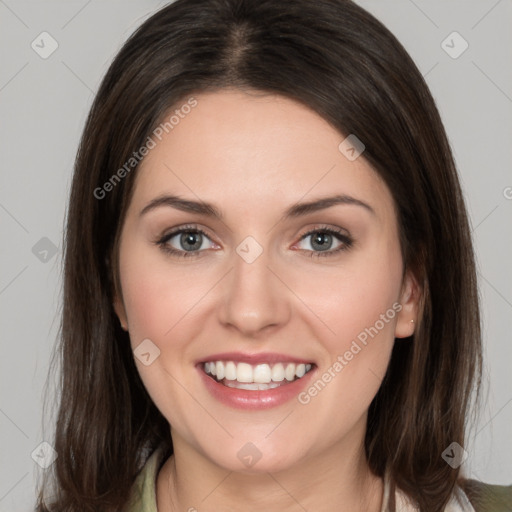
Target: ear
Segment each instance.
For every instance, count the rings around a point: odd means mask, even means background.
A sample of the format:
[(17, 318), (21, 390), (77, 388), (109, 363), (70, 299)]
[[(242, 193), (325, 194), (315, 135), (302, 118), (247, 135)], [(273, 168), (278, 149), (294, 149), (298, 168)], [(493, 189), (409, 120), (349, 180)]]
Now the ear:
[(110, 273), (110, 286), (113, 297), (113, 307), (116, 314), (120, 322), (120, 324), (123, 330), (128, 331), (128, 323), (127, 319), (126, 310), (122, 298), (122, 294), (120, 285), (119, 280), (115, 278), (117, 270), (116, 265), (112, 265), (110, 256), (107, 255), (105, 259), (105, 264)]
[(395, 338), (405, 338), (410, 336), (415, 332), (418, 316), (420, 299), (422, 290), (417, 280), (412, 271), (407, 271), (403, 280), (400, 298), (401, 309), (397, 316), (397, 321), (395, 327)]
[(128, 331), (128, 324), (126, 312), (124, 304), (120, 295), (116, 292), (113, 304), (114, 310), (120, 322), (121, 326), (123, 330)]

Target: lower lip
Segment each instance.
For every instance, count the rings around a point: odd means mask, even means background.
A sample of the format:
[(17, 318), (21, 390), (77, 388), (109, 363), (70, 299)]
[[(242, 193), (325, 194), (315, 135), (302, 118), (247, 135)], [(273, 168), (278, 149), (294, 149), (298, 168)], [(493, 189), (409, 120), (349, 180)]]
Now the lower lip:
[(222, 403), (233, 408), (251, 410), (265, 409), (282, 405), (297, 396), (306, 386), (310, 380), (314, 370), (314, 368), (308, 372), (301, 378), (273, 389), (263, 390), (246, 390), (227, 387), (217, 381), (206, 374), (199, 365), (197, 368), (206, 387), (213, 397)]

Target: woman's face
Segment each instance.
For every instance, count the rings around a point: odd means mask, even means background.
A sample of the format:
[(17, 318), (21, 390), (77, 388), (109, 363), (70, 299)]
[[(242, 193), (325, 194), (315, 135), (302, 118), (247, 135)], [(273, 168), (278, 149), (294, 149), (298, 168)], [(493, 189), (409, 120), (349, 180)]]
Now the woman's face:
[(171, 131), (157, 139), (138, 170), (134, 193), (122, 228), (119, 255), (121, 293), (114, 304), (122, 325), (128, 330), (139, 373), (153, 401), (170, 423), (176, 453), (183, 449), (228, 470), (276, 471), (331, 453), (362, 449), (367, 410), (385, 374), (395, 338), (412, 335), (418, 292), (413, 278), (403, 272), (396, 212), (388, 188), (358, 152), (338, 148), (345, 138), (318, 115), (302, 105), (283, 97), (226, 90), (196, 95), (197, 106), (183, 111)]

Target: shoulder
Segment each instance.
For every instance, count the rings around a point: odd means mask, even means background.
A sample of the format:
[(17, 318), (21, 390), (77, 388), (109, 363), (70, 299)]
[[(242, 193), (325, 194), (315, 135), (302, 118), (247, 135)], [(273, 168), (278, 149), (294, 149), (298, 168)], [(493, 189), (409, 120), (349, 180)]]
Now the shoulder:
[(132, 486), (126, 510), (125, 512), (157, 512), (156, 501), (156, 491), (155, 487), (157, 475), (159, 470), (166, 458), (166, 451), (164, 447), (160, 447), (152, 453), (137, 476)]
[(460, 486), (470, 501), (476, 512), (508, 512), (512, 511), (512, 485), (508, 486), (494, 485), (488, 484), (474, 480), (466, 479), (460, 482)]

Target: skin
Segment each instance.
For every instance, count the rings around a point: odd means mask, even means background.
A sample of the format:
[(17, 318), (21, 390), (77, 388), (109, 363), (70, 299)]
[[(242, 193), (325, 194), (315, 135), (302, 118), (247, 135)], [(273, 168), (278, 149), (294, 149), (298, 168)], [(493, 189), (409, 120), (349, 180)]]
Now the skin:
[[(414, 276), (403, 269), (396, 213), (390, 191), (362, 156), (351, 162), (337, 149), (344, 137), (315, 112), (291, 99), (247, 91), (224, 90), (196, 95), (198, 105), (148, 153), (138, 172), (133, 197), (122, 227), (119, 251), (120, 287), (114, 305), (123, 328), (128, 329), (133, 349), (148, 337), (160, 350), (160, 356), (147, 367), (136, 358), (137, 368), (152, 399), (169, 422), (175, 451), (159, 472), (156, 484), (158, 510), (240, 511), (240, 496), (244, 497), (244, 510), (286, 511), (291, 510), (329, 511), (381, 510), (383, 482), (370, 472), (363, 452), (367, 412), (384, 376), (395, 339), (412, 335), (420, 292)], [(256, 411), (236, 410), (217, 401), (206, 391), (194, 363), (205, 356), (225, 351), (286, 353), (315, 362), (319, 376), (347, 351), (357, 335), (376, 322), (395, 303), (401, 303), (403, 309), (306, 405), (294, 399), (278, 407)], [(209, 233), (196, 257), (182, 258), (168, 254), (155, 242), (174, 228), (192, 224)], [(354, 239), (351, 247), (329, 256), (313, 257), (312, 236), (302, 238), (309, 229), (340, 228)], [(164, 193), (211, 203), (223, 213), (223, 221), (163, 205), (140, 215), (147, 204)], [(366, 202), (374, 212), (355, 204), (338, 205), (297, 218), (283, 219), (283, 212), (292, 205), (342, 193)], [(263, 253), (251, 264), (240, 257), (235, 248), (249, 235), (263, 248)], [(263, 457), (248, 469), (236, 455), (247, 442), (255, 444)], [(167, 244), (186, 252), (178, 234)], [(330, 251), (341, 245), (334, 237)]]

